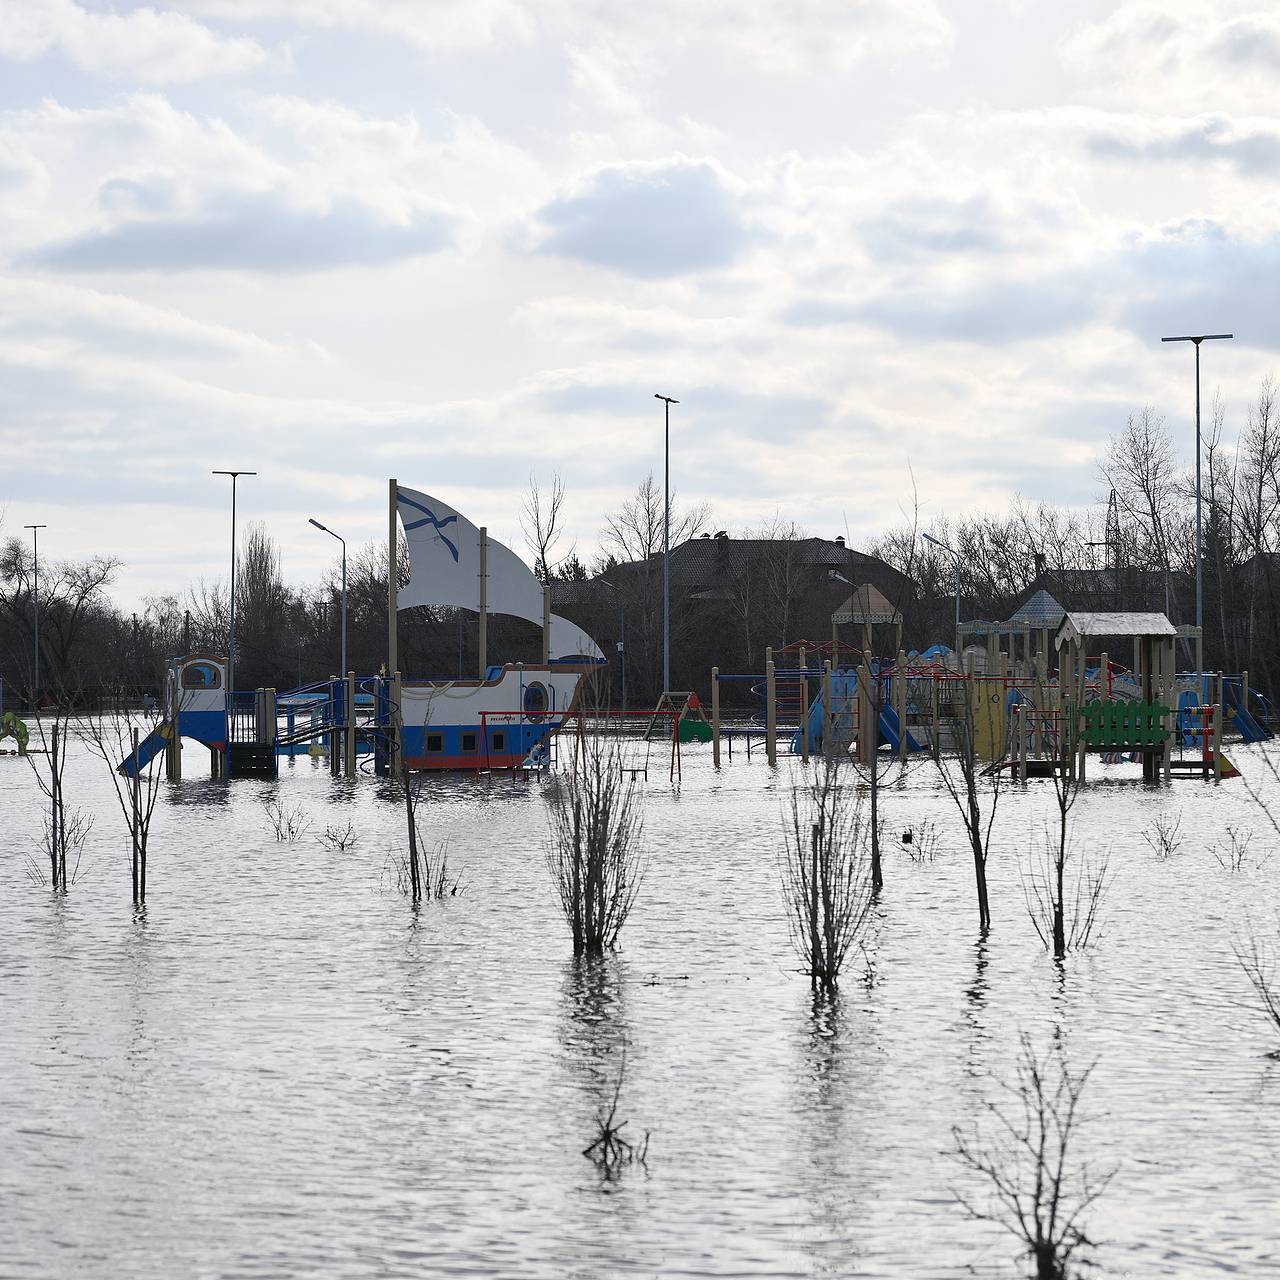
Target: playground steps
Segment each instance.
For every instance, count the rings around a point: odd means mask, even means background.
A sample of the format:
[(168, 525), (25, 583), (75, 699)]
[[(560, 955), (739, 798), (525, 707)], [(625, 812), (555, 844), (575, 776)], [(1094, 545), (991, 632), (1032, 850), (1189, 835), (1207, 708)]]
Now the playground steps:
[(228, 745), (228, 777), (248, 777), (273, 779), (277, 777), (277, 757), (274, 743), (236, 742)]

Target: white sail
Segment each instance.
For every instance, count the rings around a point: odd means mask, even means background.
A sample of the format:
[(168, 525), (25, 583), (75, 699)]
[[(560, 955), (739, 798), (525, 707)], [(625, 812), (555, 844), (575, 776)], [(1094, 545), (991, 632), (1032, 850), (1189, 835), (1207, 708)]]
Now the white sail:
[[(405, 486), (397, 486), (397, 504), (404, 531), (411, 567), (410, 582), (398, 592), (399, 609), (422, 605), (480, 610), (480, 530), (447, 503)], [(543, 619), (543, 586), (522, 559), (491, 535), (486, 541), (487, 611), (521, 617), (541, 626)], [(589, 636), (574, 624), (552, 614), (550, 654), (553, 659), (583, 656), (595, 662), (604, 656)]]

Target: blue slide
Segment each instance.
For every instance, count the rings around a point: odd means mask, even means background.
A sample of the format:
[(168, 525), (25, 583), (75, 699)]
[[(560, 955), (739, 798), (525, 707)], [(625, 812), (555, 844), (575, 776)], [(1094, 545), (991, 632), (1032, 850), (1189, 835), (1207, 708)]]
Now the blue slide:
[[(168, 738), (166, 733), (167, 725), (162, 725), (153, 731), (138, 744), (138, 764), (140, 769), (145, 769), (155, 757), (163, 752), (167, 745)], [(133, 754), (131, 750), (117, 767), (118, 772), (129, 777), (133, 776)]]
[[(810, 747), (815, 750), (822, 750), (825, 726), (824, 707), (824, 694), (820, 691), (810, 704), (809, 723)], [(896, 753), (900, 743), (900, 727), (896, 711), (889, 706), (881, 710), (879, 725), (880, 745), (887, 745)], [(856, 684), (856, 676), (833, 675), (832, 682), (837, 708), (843, 703), (846, 707), (850, 705)], [(837, 712), (834, 728), (837, 740), (844, 745), (851, 745), (855, 733), (852, 714), (847, 712)], [(908, 730), (906, 737), (907, 751), (918, 752), (925, 749)], [(802, 749), (802, 735), (798, 730), (792, 737), (792, 751), (798, 755)]]

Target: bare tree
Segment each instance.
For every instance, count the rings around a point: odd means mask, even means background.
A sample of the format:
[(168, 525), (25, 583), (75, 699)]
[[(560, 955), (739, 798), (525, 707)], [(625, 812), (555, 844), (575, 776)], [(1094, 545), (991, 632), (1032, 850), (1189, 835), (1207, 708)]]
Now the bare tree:
[(572, 931), (575, 955), (599, 955), (614, 946), (633, 905), (646, 867), (640, 843), (642, 830), (640, 795), (633, 775), (625, 780), (618, 742), (596, 734), (585, 734), (572, 741), (567, 771), (553, 778), (546, 791), (550, 828), (547, 862), (564, 915)]
[(530, 474), (529, 487), (521, 510), (521, 525), (528, 546), (534, 557), (534, 571), (540, 582), (549, 583), (561, 562), (573, 555), (573, 549), (564, 557), (560, 557), (553, 561), (551, 553), (562, 537), (561, 517), (565, 494), (562, 478), (558, 472), (553, 475), (550, 487), (545, 490), (539, 486), (535, 475)]
[(867, 834), (863, 826), (860, 800), (851, 768), (839, 757), (828, 753), (805, 783), (793, 786), (781, 868), (783, 891), (789, 914), (792, 940), (815, 989), (834, 990), (847, 955), (865, 930), (874, 901), (867, 855)]
[(176, 724), (164, 730), (160, 708), (137, 710), (125, 706), (123, 701), (111, 711), (86, 712), (80, 720), (89, 748), (105, 765), (130, 836), (132, 900), (135, 907), (145, 906), (150, 825), (164, 777), (163, 769), (149, 767), (152, 759), (151, 750), (161, 732), (176, 733)]
[(1062, 1059), (1061, 1052), (1040, 1058), (1024, 1032), (1014, 1082), (1002, 1085), (1011, 1100), (1007, 1105), (987, 1104), (994, 1132), (987, 1135), (953, 1126), (954, 1154), (958, 1162), (988, 1184), (989, 1200), (982, 1206), (960, 1191), (953, 1194), (974, 1219), (998, 1223), (1023, 1243), (1023, 1256), (1032, 1259), (1036, 1280), (1068, 1280), (1078, 1266), (1087, 1265), (1087, 1252), (1094, 1244), (1085, 1233), (1084, 1216), (1106, 1189), (1116, 1170), (1096, 1175), (1075, 1155), (1074, 1142), (1082, 1121), (1080, 1103), (1094, 1066), (1074, 1075)]
[(987, 774), (989, 785), (982, 787), (983, 769), (977, 749), (973, 705), (966, 692), (959, 708), (953, 707), (948, 720), (953, 738), (953, 752), (938, 752), (937, 763), (944, 786), (961, 816), (972, 851), (981, 930), (987, 929), (991, 923), (986, 872), (991, 833), (1001, 793), (1001, 775), (998, 769)]
[[(53, 705), (35, 720), (41, 751), (28, 751), (25, 755), (47, 806), (43, 818), (43, 847), (50, 866), (47, 881), (34, 862), (29, 869), (34, 878), (47, 883), (56, 892), (65, 893), (75, 878), (80, 854), (93, 822), (93, 817), (67, 805), (64, 786), (67, 747), (72, 723), (71, 697), (55, 698)], [(68, 871), (68, 854), (72, 865)]]

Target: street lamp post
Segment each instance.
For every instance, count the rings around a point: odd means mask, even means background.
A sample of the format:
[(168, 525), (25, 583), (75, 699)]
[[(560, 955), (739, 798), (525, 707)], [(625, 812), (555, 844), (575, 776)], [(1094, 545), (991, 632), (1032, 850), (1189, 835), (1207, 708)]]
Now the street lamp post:
[(236, 555), (236, 488), (237, 480), (241, 475), (256, 476), (256, 471), (234, 470), (213, 470), (212, 474), (230, 476), (232, 481), (231, 532), (231, 567), (229, 613), (227, 701), (229, 711), (234, 715), (235, 669), (235, 619)]
[(33, 590), (32, 595), (34, 640), (33, 701), (35, 708), (39, 710), (40, 664), (40, 650), (38, 580), (38, 531), (42, 528), (48, 528), (47, 524), (31, 524), (23, 527), (33, 530)]
[(341, 661), (340, 674), (344, 679), (347, 674), (347, 555), (345, 539), (313, 518), (309, 518), (309, 523), (318, 529), (335, 537), (342, 545), (342, 585), (341, 608)]
[(680, 401), (656, 392), (654, 397), (664, 402), (664, 531), (663, 554), (663, 693), (669, 692), (671, 687), (670, 674), (670, 601), (669, 597), (670, 509), (669, 464), (669, 422), (670, 406)]
[(1232, 333), (1222, 334), (1182, 335), (1162, 338), (1162, 342), (1192, 342), (1195, 348), (1195, 376), (1196, 398), (1195, 425), (1196, 547), (1196, 625), (1198, 633), (1196, 661), (1199, 680), (1203, 663), (1203, 547), (1202, 524), (1201, 463), (1200, 347), (1204, 340), (1225, 340), (1234, 338)]
[(960, 651), (960, 627), (961, 623), (960, 602), (960, 560), (959, 553), (949, 545), (925, 532), (921, 536), (928, 542), (951, 555), (953, 559), (953, 568), (955, 584), (955, 616), (956, 652), (958, 658)]

